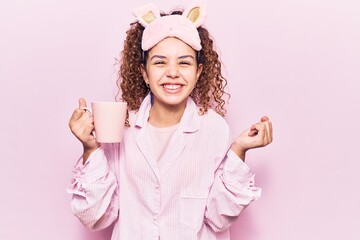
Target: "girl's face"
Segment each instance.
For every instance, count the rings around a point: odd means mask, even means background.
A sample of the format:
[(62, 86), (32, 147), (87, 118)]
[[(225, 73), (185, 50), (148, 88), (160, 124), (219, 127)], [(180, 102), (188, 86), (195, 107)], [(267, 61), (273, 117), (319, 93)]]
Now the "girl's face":
[(154, 106), (157, 105), (168, 107), (185, 108), (187, 98), (191, 93), (194, 88), (202, 70), (202, 65), (197, 66), (196, 58), (196, 54), (195, 50), (181, 40), (173, 37), (169, 37), (160, 42), (149, 51), (147, 60), (146, 67), (142, 66), (142, 74), (145, 81), (149, 85), (154, 97)]

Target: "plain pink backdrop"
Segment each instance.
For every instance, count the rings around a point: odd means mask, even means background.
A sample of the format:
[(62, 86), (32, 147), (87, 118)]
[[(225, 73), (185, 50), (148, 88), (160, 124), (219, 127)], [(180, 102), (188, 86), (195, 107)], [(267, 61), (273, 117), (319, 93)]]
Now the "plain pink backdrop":
[[(359, 142), (360, 130), (360, 27), (359, 0), (299, 0), (209, 1), (209, 15), (205, 24), (214, 37), (224, 64), (224, 71), (232, 97), (228, 106), (227, 118), (235, 136), (265, 114), (273, 120), (275, 140), (269, 147), (248, 152), (247, 161), (257, 175), (257, 184), (263, 188), (263, 197), (246, 209), (231, 229), (233, 239), (256, 240), (268, 240), (337, 239), (360, 240)], [(34, 239), (39, 240), (109, 240), (109, 231), (89, 233), (70, 212), (70, 196), (64, 191), (71, 179), (73, 165), (81, 153), (81, 146), (68, 130), (68, 120), (80, 97), (85, 97), (89, 102), (97, 100), (113, 100), (116, 93), (115, 84), (116, 75), (113, 65), (121, 50), (126, 31), (132, 18), (131, 9), (147, 2), (143, 0), (129, 1), (12, 0), (0, 2), (0, 135), (0, 184), (1, 189), (0, 208), (0, 240)], [(172, 1), (156, 0), (161, 9), (169, 10), (176, 5)], [(177, 5), (186, 6), (192, 0), (179, 0)]]

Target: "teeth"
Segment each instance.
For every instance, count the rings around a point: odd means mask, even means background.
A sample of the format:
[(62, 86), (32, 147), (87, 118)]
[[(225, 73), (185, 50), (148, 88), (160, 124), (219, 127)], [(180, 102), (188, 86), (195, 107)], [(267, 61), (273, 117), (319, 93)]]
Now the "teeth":
[(181, 85), (164, 85), (164, 89), (165, 88), (172, 90), (177, 89), (181, 87)]

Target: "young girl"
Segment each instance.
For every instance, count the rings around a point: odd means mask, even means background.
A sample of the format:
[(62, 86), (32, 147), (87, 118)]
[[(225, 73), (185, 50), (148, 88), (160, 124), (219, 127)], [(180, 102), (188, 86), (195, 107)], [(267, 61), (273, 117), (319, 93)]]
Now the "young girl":
[(221, 72), (221, 65), (208, 32), (202, 25), (206, 14), (205, 4), (200, 1), (194, 3), (182, 12), (178, 11), (168, 15), (161, 16), (156, 6), (149, 4), (134, 10), (138, 22), (132, 23), (127, 35), (122, 55), (118, 83), (122, 92), (122, 99), (128, 103), (128, 119), (121, 144), (98, 144), (92, 134), (94, 120), (82, 109), (87, 105), (84, 99), (79, 99), (79, 108), (74, 111), (69, 123), (72, 132), (82, 142), (84, 149), (83, 156), (75, 166), (75, 176), (68, 190), (73, 196), (71, 204), (73, 212), (85, 226), (92, 230), (103, 229), (115, 222), (111, 240), (156, 239), (174, 240), (201, 239), (207, 240), (230, 239), (229, 228), (246, 206), (260, 196), (260, 189), (254, 186), (254, 176), (244, 162), (246, 150), (265, 146), (272, 141), (272, 127), (268, 117), (262, 117), (260, 121), (239, 135), (233, 143), (228, 125), (222, 117), (225, 113), (223, 96), (226, 81)]

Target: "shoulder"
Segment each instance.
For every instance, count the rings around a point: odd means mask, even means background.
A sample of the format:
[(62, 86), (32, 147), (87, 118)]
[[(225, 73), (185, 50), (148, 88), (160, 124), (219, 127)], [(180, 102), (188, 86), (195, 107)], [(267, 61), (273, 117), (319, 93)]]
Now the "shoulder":
[(224, 117), (223, 117), (217, 113), (212, 109), (209, 109), (205, 114), (201, 115), (200, 116), (201, 120), (200, 129), (211, 132), (212, 133), (220, 138), (222, 137), (222, 136), (226, 138), (230, 137), (231, 133), (229, 124), (227, 122)]
[(204, 122), (212, 125), (215, 127), (220, 127), (229, 128), (229, 126), (227, 122), (224, 117), (223, 117), (216, 112), (212, 109), (210, 109), (204, 114), (199, 116), (203, 119)]
[(211, 152), (216, 154), (220, 154), (223, 158), (223, 155), (229, 148), (232, 142), (232, 134), (229, 126), (226, 120), (220, 115), (210, 108), (206, 113), (200, 116), (199, 135), (203, 141), (201, 142), (204, 144), (211, 147)]

